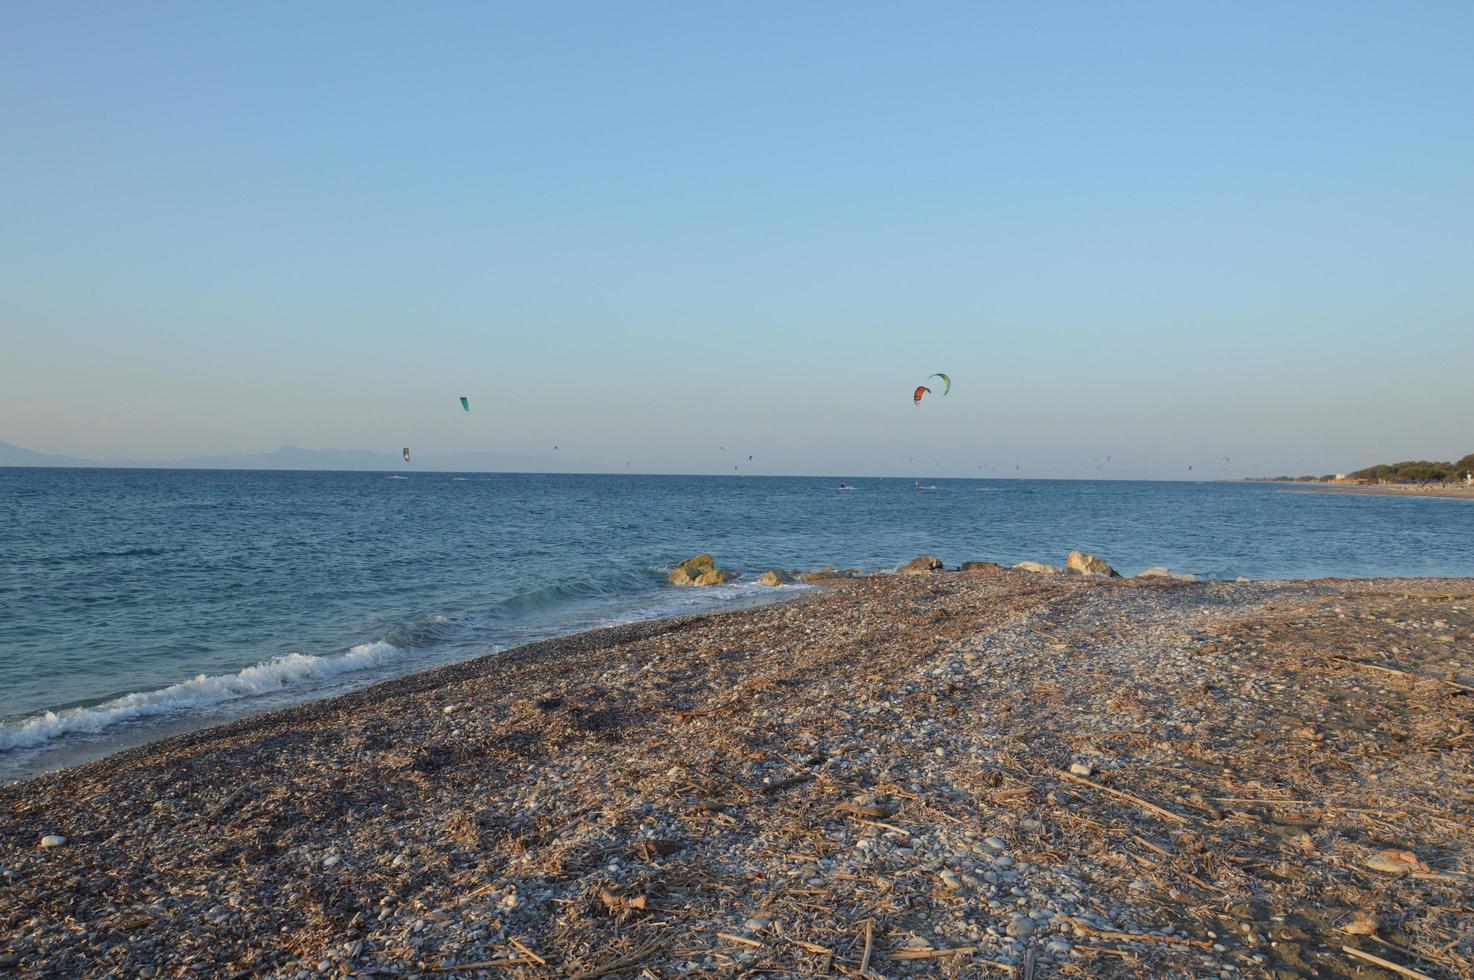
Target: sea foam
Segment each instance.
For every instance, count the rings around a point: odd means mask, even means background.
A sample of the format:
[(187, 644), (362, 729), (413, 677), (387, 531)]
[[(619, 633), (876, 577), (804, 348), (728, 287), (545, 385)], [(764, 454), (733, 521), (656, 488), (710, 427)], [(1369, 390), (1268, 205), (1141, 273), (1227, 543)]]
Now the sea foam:
[(383, 640), (357, 645), (339, 655), (321, 656), (293, 653), (263, 661), (231, 674), (211, 675), (201, 674), (161, 689), (132, 693), (92, 706), (44, 712), (0, 727), (0, 751), (37, 747), (53, 739), (70, 734), (95, 734), (115, 724), (141, 718), (172, 714), (279, 691), (300, 684), (332, 678), (339, 675), (382, 666), (404, 651)]

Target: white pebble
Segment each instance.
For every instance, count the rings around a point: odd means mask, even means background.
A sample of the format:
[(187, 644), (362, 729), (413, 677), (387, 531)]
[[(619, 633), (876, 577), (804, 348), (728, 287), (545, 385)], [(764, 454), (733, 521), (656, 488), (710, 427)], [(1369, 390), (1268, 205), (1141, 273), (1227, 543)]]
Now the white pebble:
[(40, 841), (40, 846), (48, 849), (62, 846), (67, 843), (67, 838), (62, 835), (53, 835), (43, 836)]

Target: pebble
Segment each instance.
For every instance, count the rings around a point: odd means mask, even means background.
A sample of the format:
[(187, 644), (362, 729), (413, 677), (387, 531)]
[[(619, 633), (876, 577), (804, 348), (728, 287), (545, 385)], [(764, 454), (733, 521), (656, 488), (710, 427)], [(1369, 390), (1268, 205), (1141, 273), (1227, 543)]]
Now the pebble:
[(1007, 847), (1006, 842), (997, 837), (991, 836), (984, 839), (983, 844), (994, 851), (1004, 851)]
[(1070, 765), (1069, 770), (1072, 774), (1083, 777), (1089, 777), (1094, 775), (1095, 770), (1093, 766), (1087, 763), (1081, 762), (1075, 762)]
[(1013, 938), (1023, 939), (1033, 936), (1036, 930), (1036, 925), (1031, 917), (1020, 915), (1013, 918), (1007, 926), (1007, 934)]
[(40, 841), (40, 847), (48, 849), (60, 847), (67, 843), (67, 838), (62, 835), (51, 834), (42, 837)]

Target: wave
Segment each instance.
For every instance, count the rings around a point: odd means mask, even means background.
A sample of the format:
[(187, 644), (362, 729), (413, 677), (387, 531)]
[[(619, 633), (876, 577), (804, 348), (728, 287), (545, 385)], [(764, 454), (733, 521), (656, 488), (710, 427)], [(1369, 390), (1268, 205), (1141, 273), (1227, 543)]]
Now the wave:
[(322, 657), (298, 653), (272, 658), (230, 674), (197, 676), (161, 689), (127, 694), (94, 706), (49, 711), (0, 727), (0, 751), (37, 747), (53, 739), (72, 734), (96, 734), (113, 725), (136, 719), (168, 715), (279, 691), (311, 681), (319, 681), (352, 672), (383, 666), (404, 651), (389, 642), (378, 641), (358, 645), (341, 654)]

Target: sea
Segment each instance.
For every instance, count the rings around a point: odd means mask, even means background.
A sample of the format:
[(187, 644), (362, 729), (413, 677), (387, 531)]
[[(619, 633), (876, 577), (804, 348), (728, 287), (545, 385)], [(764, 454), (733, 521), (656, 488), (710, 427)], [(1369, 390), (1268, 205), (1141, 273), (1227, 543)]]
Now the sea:
[[(1474, 575), (1474, 500), (1284, 492), (1278, 485), (1256, 483), (755, 477), (0, 468), (0, 782), (31, 776), (174, 733), (378, 682), (400, 674), (500, 651), (535, 640), (617, 623), (739, 607), (801, 594), (806, 587), (763, 588), (752, 581), (764, 570), (833, 566), (885, 571), (919, 554), (935, 555), (951, 566), (966, 560), (1061, 563), (1071, 548), (1099, 554), (1127, 576), (1156, 565), (1208, 579)], [(665, 583), (670, 565), (702, 551), (743, 576), (727, 586), (680, 590)]]

